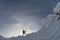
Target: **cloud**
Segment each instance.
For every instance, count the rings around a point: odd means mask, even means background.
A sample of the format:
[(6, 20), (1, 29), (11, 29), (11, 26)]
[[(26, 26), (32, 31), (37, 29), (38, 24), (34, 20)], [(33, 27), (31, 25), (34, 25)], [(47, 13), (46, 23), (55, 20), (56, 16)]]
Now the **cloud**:
[(57, 16), (52, 14), (48, 15), (47, 15), (45, 19), (44, 17), (41, 21), (41, 26), (44, 27), (49, 27), (50, 24), (54, 22), (57, 18)]
[[(8, 25), (9, 27), (8, 31), (6, 31), (6, 34), (4, 34), (5, 37), (12, 37), (12, 36), (17, 36), (22, 34), (22, 30), (23, 28), (27, 28), (27, 33), (32, 33), (32, 32), (35, 32), (41, 29), (42, 27), (49, 27), (50, 24), (53, 23), (56, 19), (57, 17), (56, 15), (47, 15), (47, 17), (40, 20), (40, 25), (39, 26), (37, 21), (39, 21), (37, 20), (36, 22), (35, 19), (33, 17), (32, 18), (30, 18), (30, 16), (28, 16), (27, 18), (24, 16), (24, 18), (23, 17), (21, 18), (21, 16), (17, 16), (17, 15), (11, 18), (17, 20), (18, 22), (11, 25)], [(29, 20), (29, 19), (31, 19)], [(23, 18), (23, 19), (22, 18)], [(24, 19), (25, 18), (25, 19)], [(32, 19), (33, 18), (33, 19)]]
[[(32, 32), (35, 32), (38, 31), (42, 27), (40, 26), (40, 18), (38, 18), (38, 16), (35, 15), (28, 15), (30, 11), (31, 13), (35, 13), (35, 11), (32, 11), (32, 12), (30, 10), (26, 10), (26, 11), (17, 11), (16, 13), (18, 14), (15, 14), (9, 17), (8, 19), (10, 19), (6, 21), (7, 23), (4, 24), (4, 27), (5, 27), (3, 31), (1, 31), (1, 35), (3, 35), (4, 37), (12, 37), (12, 36), (18, 36), (18, 35), (21, 35), (22, 33), (21, 31), (23, 30), (23, 28), (27, 28), (27, 33), (32, 33)], [(3, 32), (4, 32), (4, 33)], [(2, 34), (3, 33), (3, 34)]]

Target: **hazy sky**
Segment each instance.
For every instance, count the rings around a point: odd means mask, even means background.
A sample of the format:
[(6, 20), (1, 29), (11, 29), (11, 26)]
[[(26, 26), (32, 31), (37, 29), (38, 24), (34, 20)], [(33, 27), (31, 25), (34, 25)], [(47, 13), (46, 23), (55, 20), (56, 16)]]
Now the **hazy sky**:
[(27, 31), (27, 33), (30, 33), (38, 31), (42, 26), (41, 24), (41, 20), (47, 16), (47, 15), (52, 14), (53, 14), (53, 9), (59, 1), (60, 0), (0, 0), (0, 35), (2, 35), (6, 37), (16, 36), (21, 35), (21, 31), (22, 31), (24, 27)]

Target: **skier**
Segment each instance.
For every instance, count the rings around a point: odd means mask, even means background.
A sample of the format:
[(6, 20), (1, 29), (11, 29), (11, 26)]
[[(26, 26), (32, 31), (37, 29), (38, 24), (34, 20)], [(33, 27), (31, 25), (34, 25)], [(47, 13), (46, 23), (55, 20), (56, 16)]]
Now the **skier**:
[(22, 34), (23, 32), (23, 36), (26, 35), (26, 31), (23, 29)]

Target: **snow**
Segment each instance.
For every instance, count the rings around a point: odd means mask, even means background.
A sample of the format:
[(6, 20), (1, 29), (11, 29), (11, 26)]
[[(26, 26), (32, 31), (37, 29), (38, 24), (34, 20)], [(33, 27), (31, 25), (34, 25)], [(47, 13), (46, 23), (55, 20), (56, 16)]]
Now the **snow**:
[(60, 13), (60, 3), (59, 1), (54, 9), (54, 13)]

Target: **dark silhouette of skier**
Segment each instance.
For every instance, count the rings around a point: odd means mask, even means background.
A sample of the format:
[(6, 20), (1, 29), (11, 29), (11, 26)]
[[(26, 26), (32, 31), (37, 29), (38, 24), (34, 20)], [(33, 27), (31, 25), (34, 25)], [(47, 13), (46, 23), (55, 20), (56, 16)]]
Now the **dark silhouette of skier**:
[(23, 36), (26, 35), (26, 31), (23, 29), (22, 34), (23, 32)]

